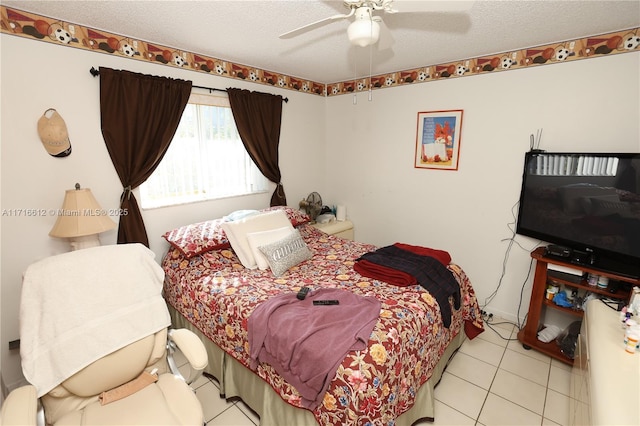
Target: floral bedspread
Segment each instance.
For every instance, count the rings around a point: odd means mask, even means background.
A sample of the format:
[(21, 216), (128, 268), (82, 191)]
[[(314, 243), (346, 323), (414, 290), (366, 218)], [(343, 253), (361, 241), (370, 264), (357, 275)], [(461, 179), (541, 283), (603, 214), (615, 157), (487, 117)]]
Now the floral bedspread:
[[(457, 311), (452, 307), (453, 317), (450, 329), (443, 326), (438, 305), (434, 298), (421, 286), (399, 287), (360, 276), (353, 268), (354, 260), (366, 252), (376, 250), (375, 246), (351, 241), (328, 235), (307, 224), (297, 227), (315, 256), (291, 269), (280, 278), (275, 278), (270, 271), (244, 269), (232, 249), (215, 250), (187, 259), (176, 249), (171, 249), (162, 261), (166, 274), (164, 289), (166, 301), (216, 344), (248, 368), (249, 364), (249, 351), (247, 339), (247, 320), (257, 305), (275, 295), (285, 292), (297, 292), (303, 285), (311, 288), (330, 287), (348, 289), (354, 293), (378, 298), (382, 305), (379, 321), (370, 337), (368, 349), (351, 353), (344, 359), (321, 404), (313, 412), (320, 425), (373, 424), (393, 425), (395, 419), (413, 405), (417, 390), (428, 379), (451, 339), (464, 330), (465, 322), (481, 329), (482, 321), (474, 290), (462, 269), (453, 263), (449, 268), (461, 285), (462, 305)], [(284, 381), (269, 364), (260, 364), (256, 373), (270, 384), (289, 404), (300, 407), (300, 396), (296, 389)]]

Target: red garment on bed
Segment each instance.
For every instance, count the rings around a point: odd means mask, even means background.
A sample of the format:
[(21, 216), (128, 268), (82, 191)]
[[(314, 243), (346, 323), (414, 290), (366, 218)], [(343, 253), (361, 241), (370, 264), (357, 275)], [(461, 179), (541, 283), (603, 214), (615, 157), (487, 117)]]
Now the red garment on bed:
[(417, 284), (417, 279), (413, 276), (405, 272), (381, 265), (376, 264), (365, 259), (361, 259), (354, 263), (353, 267), (356, 272), (363, 276), (373, 279), (377, 279), (401, 287), (405, 287)]
[[(396, 286), (403, 287), (418, 284), (417, 279), (412, 275), (406, 272), (371, 262), (365, 259), (358, 259), (353, 266), (354, 270), (363, 276), (374, 279), (383, 281)], [(395, 243), (394, 246), (413, 253), (425, 256), (431, 256), (446, 266), (450, 264), (452, 259), (449, 253), (445, 251), (401, 243)], [(464, 325), (464, 329), (465, 333), (469, 339), (473, 339), (478, 335), (484, 331), (483, 327), (473, 321), (465, 320)]]
[[(354, 265), (354, 270), (361, 275), (366, 277), (383, 281), (396, 286), (405, 287), (418, 284), (417, 279), (411, 274), (392, 268), (376, 264), (365, 259), (360, 259)], [(451, 262), (451, 257), (449, 253), (445, 251), (401, 243), (395, 243), (394, 246), (416, 254), (433, 257), (445, 266)]]
[[(295, 293), (286, 293), (275, 296), (260, 304), (252, 313), (248, 320), (248, 338), (250, 353), (250, 366), (254, 371), (260, 362), (268, 363), (292, 385), (296, 388), (302, 397), (301, 402), (303, 407), (313, 410), (320, 404), (339, 366), (350, 351), (366, 349), (371, 334), (379, 318), (381, 306), (380, 301), (374, 297), (362, 296), (341, 289), (321, 288), (307, 294), (305, 300), (298, 300)], [(333, 299), (339, 301), (338, 305), (317, 306), (313, 304), (313, 300)]]

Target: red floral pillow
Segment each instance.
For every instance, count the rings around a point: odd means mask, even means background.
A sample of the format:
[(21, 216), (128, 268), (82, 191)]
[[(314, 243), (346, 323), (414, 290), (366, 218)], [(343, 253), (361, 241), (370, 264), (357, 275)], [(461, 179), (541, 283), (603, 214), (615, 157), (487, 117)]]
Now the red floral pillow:
[(229, 248), (230, 244), (225, 233), (220, 225), (225, 221), (222, 218), (193, 224), (186, 225), (167, 232), (163, 236), (170, 244), (180, 250), (187, 259), (209, 251), (218, 249)]
[[(163, 236), (170, 244), (182, 252), (187, 259), (209, 251), (228, 248), (231, 246), (224, 231), (220, 225), (225, 221), (223, 217), (218, 219), (212, 220), (186, 225), (167, 232)], [(284, 210), (293, 227), (312, 221), (311, 218), (303, 212), (286, 206), (276, 206), (260, 210), (260, 212), (267, 212), (277, 210)]]

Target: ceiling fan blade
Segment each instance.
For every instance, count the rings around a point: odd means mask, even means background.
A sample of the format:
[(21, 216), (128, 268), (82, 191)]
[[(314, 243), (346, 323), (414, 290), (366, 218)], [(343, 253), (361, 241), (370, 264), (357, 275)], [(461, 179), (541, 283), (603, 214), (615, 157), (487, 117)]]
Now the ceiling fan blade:
[(475, 1), (471, 0), (467, 1), (468, 0), (385, 0), (384, 3), (385, 11), (388, 13), (400, 13), (423, 12), (463, 12), (467, 11), (473, 7)]
[(351, 9), (350, 14), (344, 14), (336, 15), (319, 20), (287, 32), (280, 35), (279, 38), (286, 39), (294, 37), (304, 32), (314, 29), (327, 23), (332, 21), (351, 17), (355, 13), (355, 9)]
[(380, 17), (374, 17), (373, 19), (378, 22), (380, 26), (380, 30), (378, 42), (378, 50), (385, 50), (391, 48), (395, 42), (395, 40), (391, 32), (384, 22)]

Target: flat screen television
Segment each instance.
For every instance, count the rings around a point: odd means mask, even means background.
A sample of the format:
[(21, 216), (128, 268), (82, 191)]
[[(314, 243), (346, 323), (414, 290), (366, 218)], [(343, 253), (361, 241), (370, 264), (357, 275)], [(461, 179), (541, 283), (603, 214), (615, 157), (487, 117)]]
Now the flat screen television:
[(640, 278), (640, 153), (582, 153), (529, 151), (525, 156), (523, 176), (516, 230), (518, 234), (538, 239), (566, 249), (562, 255), (571, 263), (586, 265), (594, 269), (615, 273), (627, 277)]

